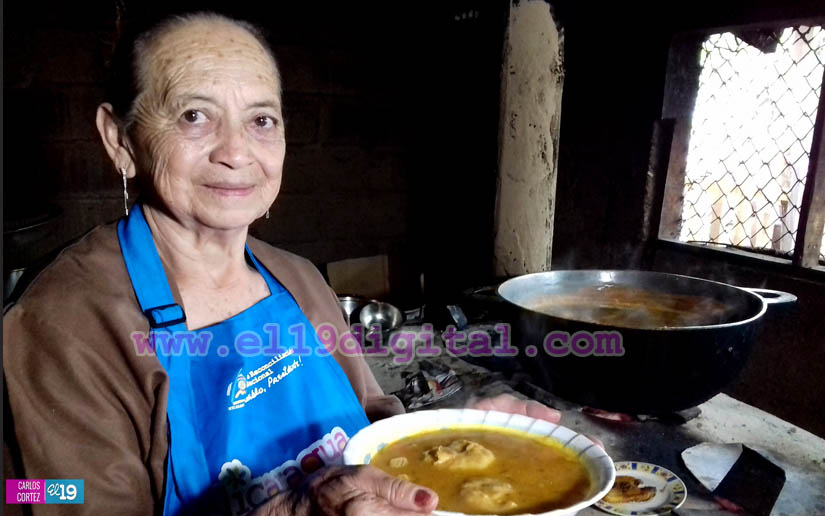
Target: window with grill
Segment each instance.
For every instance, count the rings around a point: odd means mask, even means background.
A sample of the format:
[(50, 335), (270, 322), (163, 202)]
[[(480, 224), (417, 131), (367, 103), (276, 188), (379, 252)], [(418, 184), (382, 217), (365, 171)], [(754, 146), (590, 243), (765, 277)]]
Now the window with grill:
[(668, 122), (669, 152), (658, 237), (688, 243), (719, 246), (769, 254), (809, 268), (825, 266), (825, 144), (822, 90), (825, 72), (825, 23), (808, 22), (793, 25), (735, 29), (706, 33), (683, 34), (674, 39), (669, 60), (663, 117)]

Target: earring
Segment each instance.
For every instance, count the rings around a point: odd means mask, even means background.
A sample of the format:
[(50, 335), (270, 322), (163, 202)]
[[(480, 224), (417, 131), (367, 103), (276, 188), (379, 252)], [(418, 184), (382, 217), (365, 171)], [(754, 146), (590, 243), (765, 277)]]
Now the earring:
[(128, 197), (127, 183), (126, 170), (124, 167), (120, 167), (120, 171), (122, 176), (123, 185), (124, 205), (124, 210), (127, 217), (129, 214), (128, 204), (128, 200), (129, 196)]
[(265, 218), (268, 219), (270, 218), (270, 213), (269, 209), (267, 209), (265, 214)]

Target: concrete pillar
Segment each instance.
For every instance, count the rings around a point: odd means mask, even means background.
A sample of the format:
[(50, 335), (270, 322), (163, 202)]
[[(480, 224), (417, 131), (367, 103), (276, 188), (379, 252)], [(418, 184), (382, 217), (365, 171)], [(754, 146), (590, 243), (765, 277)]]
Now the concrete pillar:
[(510, 12), (503, 53), (499, 147), (499, 174), (496, 205), (494, 266), (496, 275), (507, 276), (549, 270), (551, 261), (561, 100), (564, 73), (563, 64), (563, 31), (556, 23), (550, 5), (543, 0), (511, 1)]

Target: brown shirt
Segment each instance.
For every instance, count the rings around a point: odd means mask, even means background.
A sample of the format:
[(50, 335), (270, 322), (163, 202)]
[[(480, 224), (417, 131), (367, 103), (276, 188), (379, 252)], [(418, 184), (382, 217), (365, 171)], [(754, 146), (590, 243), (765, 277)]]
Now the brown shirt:
[[(4, 455), (13, 462), (4, 466), (6, 478), (83, 478), (86, 502), (82, 505), (32, 505), (34, 513), (62, 514), (150, 514), (162, 512), (166, 456), (168, 450), (166, 408), (170, 381), (156, 356), (137, 356), (131, 336), (133, 331), (149, 332), (149, 323), (139, 308), (120, 250), (115, 223), (99, 227), (65, 250), (33, 281), (17, 303), (6, 312), (3, 323), (3, 363), (11, 425), (6, 422)], [(315, 328), (324, 323), (333, 324), (339, 333), (347, 329), (335, 296), (311, 262), (249, 237), (248, 244), (254, 255), (289, 291)], [(362, 357), (338, 354), (334, 356), (347, 375), (354, 390), (371, 420), (404, 411), (396, 397), (384, 395)]]

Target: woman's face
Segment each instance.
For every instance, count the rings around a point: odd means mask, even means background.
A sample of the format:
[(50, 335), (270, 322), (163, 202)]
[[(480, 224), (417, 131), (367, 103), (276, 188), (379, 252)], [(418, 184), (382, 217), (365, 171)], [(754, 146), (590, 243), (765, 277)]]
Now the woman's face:
[(158, 207), (187, 227), (229, 230), (243, 228), (265, 213), (278, 194), (285, 150), (285, 139), (280, 100), (280, 85), (274, 63), (255, 38), (243, 29), (224, 22), (192, 22), (160, 37), (147, 48), (139, 75), (140, 93), (136, 101), (134, 133), (138, 174), (148, 174)]

